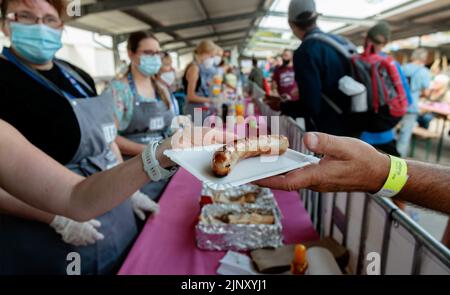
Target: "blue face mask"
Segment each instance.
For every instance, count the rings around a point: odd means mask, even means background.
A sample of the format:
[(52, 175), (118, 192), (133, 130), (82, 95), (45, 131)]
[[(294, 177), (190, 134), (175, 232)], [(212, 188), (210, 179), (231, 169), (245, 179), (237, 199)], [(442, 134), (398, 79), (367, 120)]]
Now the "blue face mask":
[(62, 35), (62, 31), (41, 24), (27, 25), (15, 22), (10, 22), (12, 48), (22, 57), (33, 64), (44, 64), (52, 60), (58, 50), (62, 48), (62, 43), (61, 39)]
[(143, 75), (148, 76), (152, 76), (156, 75), (159, 71), (162, 65), (162, 62), (160, 56), (156, 55), (142, 55), (140, 58), (140, 63), (138, 67), (139, 70)]

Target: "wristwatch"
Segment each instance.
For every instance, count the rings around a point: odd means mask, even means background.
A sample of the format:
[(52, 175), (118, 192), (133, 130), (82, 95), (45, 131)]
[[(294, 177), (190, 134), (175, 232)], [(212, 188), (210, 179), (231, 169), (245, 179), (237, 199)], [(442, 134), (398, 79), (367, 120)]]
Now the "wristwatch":
[(152, 142), (148, 145), (147, 145), (142, 154), (142, 158), (144, 170), (152, 181), (156, 182), (170, 178), (177, 171), (177, 167), (175, 166), (168, 170), (161, 167), (159, 162), (156, 158), (156, 152), (159, 146), (163, 140), (157, 141)]

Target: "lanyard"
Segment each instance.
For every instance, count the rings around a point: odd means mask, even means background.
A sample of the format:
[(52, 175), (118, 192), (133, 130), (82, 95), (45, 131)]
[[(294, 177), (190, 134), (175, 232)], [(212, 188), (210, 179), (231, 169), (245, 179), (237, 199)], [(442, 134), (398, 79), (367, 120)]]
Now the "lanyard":
[[(30, 77), (48, 89), (55, 92), (60, 95), (70, 100), (76, 99), (77, 98), (67, 92), (63, 91), (52, 82), (46, 78), (38, 72), (30, 67), (26, 65), (14, 56), (9, 49), (5, 47), (2, 52), (6, 59), (16, 66)], [(76, 80), (60, 67), (58, 67), (64, 75), (78, 91), (83, 97), (88, 98), (89, 97)]]
[(90, 97), (77, 80), (70, 75), (66, 70), (59, 66), (58, 67), (59, 69), (63, 74), (70, 82), (72, 85), (78, 92), (83, 98), (88, 98)]

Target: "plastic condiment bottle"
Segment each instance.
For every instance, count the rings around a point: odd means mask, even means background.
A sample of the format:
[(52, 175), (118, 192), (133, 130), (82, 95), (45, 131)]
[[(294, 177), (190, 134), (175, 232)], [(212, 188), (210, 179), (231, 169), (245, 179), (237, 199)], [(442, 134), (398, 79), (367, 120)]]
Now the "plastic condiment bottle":
[(291, 272), (295, 275), (304, 275), (306, 272), (308, 268), (308, 263), (306, 259), (306, 256), (307, 250), (305, 246), (301, 244), (295, 246), (294, 257), (293, 261), (291, 265)]

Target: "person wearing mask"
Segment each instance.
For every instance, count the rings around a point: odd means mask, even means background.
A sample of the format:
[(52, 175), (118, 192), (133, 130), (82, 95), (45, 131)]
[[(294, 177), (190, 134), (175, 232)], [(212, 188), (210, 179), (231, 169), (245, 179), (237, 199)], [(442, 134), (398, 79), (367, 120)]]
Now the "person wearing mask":
[(176, 116), (181, 115), (180, 110), (179, 104), (173, 93), (176, 89), (177, 80), (176, 71), (172, 64), (173, 63), (171, 55), (167, 52), (163, 52), (162, 65), (156, 79), (157, 83), (161, 83), (163, 84), (159, 87), (166, 92), (166, 96), (170, 98), (172, 106), (172, 111)]
[[(395, 129), (391, 129), (383, 132), (363, 132), (361, 136), (362, 140), (372, 145), (376, 148), (391, 155), (400, 156), (401, 154), (398, 148), (396, 138)], [(366, 53), (373, 49), (375, 53), (383, 57), (388, 55), (382, 51), (383, 49), (391, 39), (391, 30), (389, 24), (385, 22), (379, 22), (368, 31), (365, 43), (365, 47)], [(403, 87), (407, 96), (408, 104), (411, 105), (413, 100), (407, 78), (404, 73), (400, 64), (395, 60), (395, 64), (401, 79)]]
[[(14, 126), (33, 144), (58, 162), (80, 175), (87, 176), (106, 170), (118, 164), (121, 158), (114, 140), (116, 135), (112, 99), (108, 92), (98, 98), (93, 80), (88, 74), (73, 65), (53, 57), (62, 46), (61, 38), (66, 10), (65, 1), (47, 1), (3, 0), (0, 7), (2, 17), (1, 24), (3, 32), (10, 40), (11, 47), (5, 47), (0, 58), (0, 91), (2, 95), (0, 102), (0, 118)], [(83, 274), (105, 274), (114, 273), (137, 234), (137, 230), (133, 211), (141, 213), (143, 209), (150, 211), (145, 198), (137, 193), (127, 200), (94, 221), (82, 223), (47, 212), (37, 210), (14, 199), (0, 191), (2, 195), (2, 213), (0, 217), (0, 257), (1, 265), (9, 270), (10, 274), (43, 271), (50, 274), (66, 274), (66, 257), (69, 252), (78, 252), (83, 260), (82, 269)]]
[[(294, 35), (303, 42), (294, 54), (293, 61), (295, 76), (301, 99), (297, 101), (284, 101), (275, 97), (266, 98), (266, 102), (271, 108), (295, 119), (300, 117), (305, 118), (306, 130), (324, 132), (336, 135), (345, 135), (360, 136), (352, 130), (352, 125), (347, 123), (346, 117), (337, 113), (330, 103), (326, 103), (323, 97), (327, 97), (333, 104), (342, 110), (350, 109), (350, 100), (338, 88), (338, 80), (344, 76), (350, 75), (350, 62), (332, 46), (315, 38), (307, 38), (315, 34), (324, 34), (317, 25), (318, 14), (314, 0), (291, 0), (288, 11), (288, 21)], [(347, 45), (346, 40), (335, 35), (329, 35), (343, 45)]]
[(413, 131), (417, 124), (417, 120), (420, 112), (419, 105), (420, 96), (428, 97), (430, 93), (429, 92), (431, 76), (429, 70), (425, 67), (428, 57), (428, 53), (426, 49), (416, 49), (411, 56), (411, 63), (405, 65), (403, 69), (406, 76), (408, 78), (412, 96), (412, 104), (408, 107), (408, 112), (402, 120), (401, 123), (401, 127), (398, 140), (397, 148), (401, 156), (404, 157), (408, 156), (411, 138), (413, 133)]
[[(115, 140), (122, 154), (127, 158), (133, 157), (141, 153), (149, 142), (163, 140), (171, 134), (171, 124), (175, 115), (172, 106), (171, 93), (165, 85), (158, 83), (156, 77), (161, 68), (163, 55), (161, 51), (159, 42), (151, 32), (143, 31), (130, 34), (128, 41), (128, 54), (131, 62), (128, 72), (123, 79), (113, 80), (107, 92), (112, 92), (115, 106), (115, 111), (119, 134)], [(168, 181), (152, 182), (140, 190), (153, 200), (158, 200)]]
[(264, 75), (262, 71), (258, 66), (258, 60), (255, 58), (252, 59), (252, 64), (253, 66), (251, 71), (249, 75), (249, 81), (253, 82), (257, 85), (262, 89), (264, 88)]
[[(297, 191), (301, 189), (308, 189), (319, 192), (365, 192), (384, 197), (389, 197), (399, 200), (408, 202), (446, 214), (450, 214), (450, 195), (448, 191), (448, 184), (450, 180), (450, 168), (443, 166), (396, 158), (380, 152), (373, 147), (355, 138), (339, 137), (315, 132), (306, 134), (304, 141), (305, 145), (310, 151), (324, 156), (318, 164), (312, 164), (284, 175), (276, 176), (255, 182), (260, 186), (289, 191)], [(396, 190), (388, 189), (390, 184), (395, 186)], [(392, 169), (392, 167), (400, 167), (400, 169)]]
[(213, 65), (212, 67), (208, 67), (204, 64), (200, 64), (200, 72), (202, 76), (202, 81), (203, 85), (201, 86), (205, 89), (208, 89), (208, 95), (210, 95), (211, 86), (216, 75), (217, 75), (221, 74), (222, 80), (224, 74), (223, 69), (221, 66), (222, 61), (223, 49), (222, 49), (218, 46), (216, 46), (215, 52), (213, 58)]
[(275, 69), (272, 79), (272, 95), (279, 96), (289, 101), (294, 101), (298, 100), (298, 89), (297, 84), (295, 80), (295, 74), (293, 64), (293, 53), (290, 49), (285, 49), (282, 55), (282, 64)]
[(174, 67), (173, 68), (173, 63), (171, 55), (167, 52), (163, 52), (162, 55), (162, 64), (159, 72), (157, 78), (160, 82), (164, 83), (167, 88), (172, 91), (173, 91), (176, 84), (176, 71)]
[[(187, 66), (183, 79), (183, 84), (186, 94), (186, 100), (187, 100), (184, 113), (191, 116), (191, 119), (198, 123), (197, 121), (201, 120), (201, 126), (205, 119), (209, 114), (209, 108), (212, 101), (209, 95), (209, 87), (207, 87), (205, 71), (214, 68), (214, 57), (217, 51), (217, 46), (211, 41), (207, 40), (199, 43), (195, 51), (194, 57), (194, 61)], [(194, 113), (195, 109), (202, 111), (202, 118), (195, 118)], [(204, 69), (203, 71), (201, 65), (203, 65)]]

